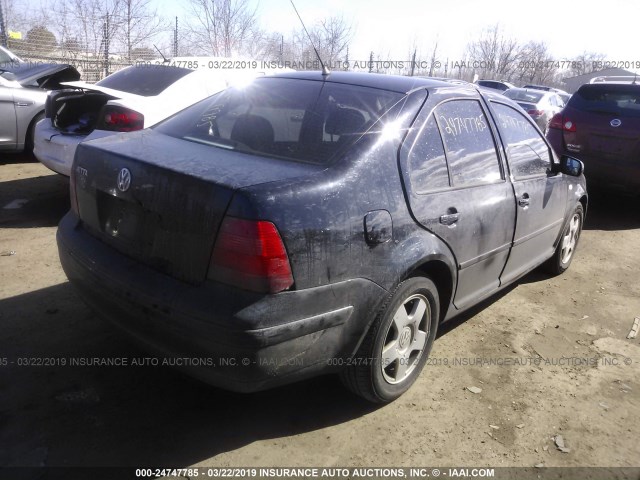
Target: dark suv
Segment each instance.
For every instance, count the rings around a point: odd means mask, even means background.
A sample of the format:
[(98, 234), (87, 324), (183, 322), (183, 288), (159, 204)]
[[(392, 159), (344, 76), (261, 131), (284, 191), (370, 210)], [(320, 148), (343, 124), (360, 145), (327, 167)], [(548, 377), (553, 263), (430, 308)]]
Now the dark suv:
[(640, 187), (640, 85), (608, 83), (584, 84), (572, 97), (564, 110), (552, 118), (546, 137), (559, 155), (571, 155), (583, 161), (590, 184), (612, 190), (621, 191), (637, 194)]
[(565, 156), (558, 162), (544, 138), (526, 113), (504, 96), (435, 80), (367, 74), (302, 72), (256, 79), (251, 85), (226, 90), (183, 111), (152, 129), (80, 143), (71, 174), (71, 210), (61, 221), (57, 236), (62, 267), (84, 300), (99, 313), (138, 339), (144, 348), (170, 359), (169, 363), (219, 387), (249, 392), (325, 373), (339, 372), (348, 388), (374, 402), (392, 401), (409, 388), (423, 368), (440, 324), (481, 301), (545, 262), (552, 272), (563, 273), (574, 256), (588, 201), (580, 161)]

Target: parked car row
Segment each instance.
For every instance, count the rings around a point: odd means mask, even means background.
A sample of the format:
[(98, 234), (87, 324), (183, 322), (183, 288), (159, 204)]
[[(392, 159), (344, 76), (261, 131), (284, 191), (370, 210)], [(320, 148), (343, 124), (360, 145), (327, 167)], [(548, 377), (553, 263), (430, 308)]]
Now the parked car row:
[(47, 167), (68, 177), (78, 143), (122, 132), (130, 132), (150, 127), (191, 105), (222, 90), (231, 84), (245, 82), (258, 75), (264, 75), (274, 71), (265, 69), (223, 70), (196, 67), (221, 59), (217, 58), (201, 58), (199, 62), (174, 57), (172, 63), (181, 67), (153, 63), (148, 65), (127, 67), (108, 76), (95, 84), (80, 81), (63, 83), (65, 88), (50, 95), (47, 100), (44, 120), (36, 125), (34, 137), (34, 155)]
[(475, 83), (481, 87), (496, 90), (517, 102), (534, 120), (543, 132), (546, 131), (551, 118), (561, 110), (572, 95), (562, 90), (551, 87), (539, 85), (525, 85), (519, 88), (508, 82), (492, 80), (477, 80)]
[(548, 139), (558, 155), (572, 155), (585, 163), (588, 181), (594, 186), (637, 196), (640, 188), (640, 86), (637, 75), (627, 76), (608, 76), (595, 77), (572, 95), (551, 87), (536, 85), (526, 85), (521, 88), (506, 88), (501, 82), (481, 80), (477, 84), (502, 91), (504, 95), (514, 100), (534, 119), (541, 130), (545, 132)]

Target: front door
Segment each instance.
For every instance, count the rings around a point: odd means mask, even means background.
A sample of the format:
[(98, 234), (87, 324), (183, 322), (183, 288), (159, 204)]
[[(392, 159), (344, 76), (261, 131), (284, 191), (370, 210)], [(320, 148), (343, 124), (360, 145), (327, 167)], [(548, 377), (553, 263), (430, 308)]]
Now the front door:
[(5, 87), (0, 83), (0, 149), (15, 149), (17, 140), (16, 137), (16, 117), (13, 92), (11, 88)]
[(496, 113), (498, 126), (505, 147), (516, 200), (517, 220), (512, 250), (501, 278), (501, 283), (507, 283), (538, 265), (553, 254), (555, 242), (563, 225), (567, 194), (567, 188), (562, 175), (551, 173), (553, 158), (550, 148), (539, 132), (527, 117), (513, 107), (503, 104), (491, 102)]

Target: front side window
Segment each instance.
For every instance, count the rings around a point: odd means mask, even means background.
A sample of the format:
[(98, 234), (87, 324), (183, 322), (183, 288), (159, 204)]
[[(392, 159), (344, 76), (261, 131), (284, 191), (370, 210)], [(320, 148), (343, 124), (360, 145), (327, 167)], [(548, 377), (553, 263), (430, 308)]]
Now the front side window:
[(487, 119), (478, 100), (451, 100), (438, 106), (435, 110), (435, 116), (443, 139), (453, 187), (492, 183), (502, 180), (502, 176), (494, 140)]
[(546, 174), (551, 165), (551, 158), (549, 148), (536, 128), (531, 124), (527, 118), (514, 108), (502, 104), (492, 103), (498, 118), (498, 125), (503, 138), (506, 144), (508, 162), (513, 176), (516, 179)]
[(340, 149), (348, 145), (362, 134), (394, 105), (403, 98), (404, 94), (372, 88), (326, 82), (269, 77), (261, 77), (245, 87), (230, 88), (191, 107), (155, 127), (161, 133), (193, 142), (236, 151), (315, 163), (325, 163)]

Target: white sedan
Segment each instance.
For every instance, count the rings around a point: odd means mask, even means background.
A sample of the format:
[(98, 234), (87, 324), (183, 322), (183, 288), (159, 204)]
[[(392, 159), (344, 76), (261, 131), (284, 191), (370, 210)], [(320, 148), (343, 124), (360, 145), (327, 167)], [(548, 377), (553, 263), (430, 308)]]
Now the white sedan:
[(63, 83), (68, 88), (51, 93), (47, 99), (44, 119), (36, 125), (34, 136), (34, 153), (40, 162), (55, 172), (69, 177), (77, 145), (82, 142), (121, 132), (128, 132), (150, 127), (195, 103), (225, 89), (231, 84), (249, 81), (256, 76), (265, 75), (274, 70), (259, 68), (258, 62), (249, 61), (237, 62), (241, 68), (220, 69), (215, 67), (228, 65), (235, 66), (230, 59), (192, 58), (174, 59), (167, 65), (160, 63), (144, 64), (127, 67), (106, 77), (95, 84), (80, 81)]

